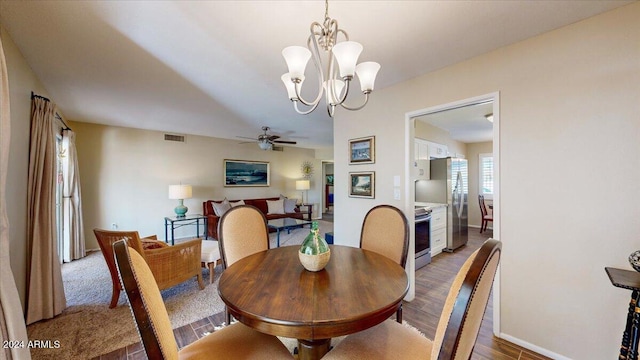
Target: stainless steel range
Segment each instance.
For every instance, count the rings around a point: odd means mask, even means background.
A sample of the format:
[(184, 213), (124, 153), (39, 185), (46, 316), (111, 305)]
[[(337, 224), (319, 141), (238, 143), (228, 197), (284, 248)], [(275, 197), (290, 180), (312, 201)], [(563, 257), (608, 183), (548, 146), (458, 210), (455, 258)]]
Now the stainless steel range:
[(430, 226), (431, 214), (431, 209), (421, 206), (415, 206), (415, 268), (416, 270), (427, 265), (431, 262)]

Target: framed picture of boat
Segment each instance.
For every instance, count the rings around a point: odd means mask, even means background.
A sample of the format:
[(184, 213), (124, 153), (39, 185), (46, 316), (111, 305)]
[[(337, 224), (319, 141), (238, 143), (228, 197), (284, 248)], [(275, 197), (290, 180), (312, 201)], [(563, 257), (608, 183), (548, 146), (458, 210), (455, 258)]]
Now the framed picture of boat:
[(236, 160), (224, 159), (224, 187), (240, 187), (263, 186), (270, 186), (270, 171), (269, 162), (254, 161)]

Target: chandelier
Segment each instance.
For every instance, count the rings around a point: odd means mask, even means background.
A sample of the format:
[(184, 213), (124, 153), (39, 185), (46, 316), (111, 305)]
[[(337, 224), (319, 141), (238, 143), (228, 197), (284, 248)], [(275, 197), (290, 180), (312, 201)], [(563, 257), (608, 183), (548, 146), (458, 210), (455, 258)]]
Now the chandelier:
[[(307, 48), (300, 46), (290, 46), (281, 51), (290, 71), (281, 77), (286, 87), (289, 99), (293, 102), (294, 108), (299, 114), (307, 115), (315, 110), (324, 93), (329, 116), (333, 117), (337, 105), (349, 110), (360, 110), (367, 104), (370, 94), (373, 90), (376, 76), (381, 64), (374, 62), (364, 62), (356, 65), (359, 56), (364, 47), (359, 43), (350, 40), (347, 33), (338, 27), (337, 21), (328, 17), (328, 0), (325, 0), (325, 15), (323, 23), (313, 22), (310, 27), (310, 35), (307, 41)], [(317, 97), (312, 101), (304, 100), (301, 95), (301, 88), (305, 78), (305, 69), (311, 56), (317, 73), (318, 81)], [(354, 77), (354, 73), (358, 77), (365, 101), (359, 106), (353, 108), (344, 104), (349, 93), (351, 81)], [(325, 54), (327, 73), (323, 72), (323, 67), (321, 55), (319, 48), (323, 49)], [(338, 42), (338, 34), (342, 34), (344, 41)], [(299, 102), (306, 106), (302, 111), (299, 107)]]

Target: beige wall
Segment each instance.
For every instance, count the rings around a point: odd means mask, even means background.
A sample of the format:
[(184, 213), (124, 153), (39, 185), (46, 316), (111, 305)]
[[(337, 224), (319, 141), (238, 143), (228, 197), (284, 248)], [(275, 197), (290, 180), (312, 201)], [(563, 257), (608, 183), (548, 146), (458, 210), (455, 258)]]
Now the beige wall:
[(39, 95), (48, 96), (47, 92), (29, 66), (14, 42), (4, 28), (0, 27), (0, 33), (7, 63), (10, 95), (11, 125), (10, 151), (7, 177), (6, 202), (8, 209), (11, 266), (24, 310), (25, 302), (27, 268), (28, 260), (26, 216), (27, 212), (27, 189), (29, 150), (30, 127), (31, 95), (32, 91)]
[[(472, 143), (466, 144), (466, 156), (468, 160), (468, 172), (469, 192), (468, 201), (469, 205), (468, 210), (468, 226), (479, 227), (481, 224), (481, 214), (478, 201), (479, 187), (480, 178), (479, 175), (479, 154), (484, 153), (493, 153), (493, 142), (483, 142), (481, 143)], [(492, 204), (491, 200), (487, 199), (485, 203)], [(489, 223), (488, 227), (492, 228), (492, 223)], [(480, 231), (473, 229), (469, 229), (469, 231)]]
[[(312, 179), (312, 188), (308, 193), (310, 201), (319, 203), (321, 194), (315, 188), (320, 189), (322, 176), (321, 161), (314, 159), (314, 150), (286, 147), (283, 152), (261, 150), (255, 144), (241, 144), (237, 141), (190, 135), (186, 135), (186, 142), (182, 143), (165, 141), (163, 132), (142, 130), (77, 122), (69, 122), (76, 133), (82, 191), (85, 232), (88, 249), (98, 249), (92, 228), (109, 228), (115, 222), (120, 230), (138, 230), (141, 235), (157, 234), (159, 238), (164, 239), (164, 217), (172, 215), (178, 200), (167, 199), (169, 185), (181, 183), (193, 185), (193, 198), (183, 201), (191, 213), (202, 213), (202, 202), (209, 199), (234, 199), (278, 196), (282, 194), (294, 198), (300, 198), (300, 192), (295, 190), (295, 180), (302, 178), (300, 168), (303, 161), (313, 161), (316, 170)], [(266, 161), (270, 163), (271, 178), (269, 187), (250, 187), (234, 188), (224, 187), (223, 174), (223, 159)], [(176, 230), (176, 238), (195, 236), (195, 227), (188, 226)]]
[[(626, 257), (638, 247), (640, 208), (640, 100), (640, 2), (617, 9), (373, 93), (370, 103), (362, 110), (355, 112), (338, 111), (334, 133), (336, 184), (335, 231), (336, 243), (357, 246), (362, 219), (367, 210), (378, 203), (388, 203), (411, 211), (409, 199), (393, 200), (393, 175), (401, 175), (406, 183), (407, 135), (406, 113), (499, 91), (499, 132), (501, 214), (499, 234), (504, 244), (501, 266), (499, 324), (502, 336), (557, 358), (604, 359), (617, 357), (630, 294), (611, 285), (604, 272), (605, 265), (630, 269)], [(376, 164), (349, 166), (346, 156), (348, 138), (376, 135)], [(376, 200), (348, 198), (347, 173), (356, 170), (376, 170)]]

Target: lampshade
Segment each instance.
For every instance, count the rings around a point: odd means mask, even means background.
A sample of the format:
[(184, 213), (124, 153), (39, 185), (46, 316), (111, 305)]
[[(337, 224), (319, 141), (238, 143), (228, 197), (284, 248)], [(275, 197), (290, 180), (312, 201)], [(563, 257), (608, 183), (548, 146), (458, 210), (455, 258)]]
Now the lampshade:
[(340, 72), (340, 76), (343, 78), (347, 76), (353, 76), (355, 72), (356, 64), (359, 56), (363, 49), (362, 45), (356, 42), (352, 41), (343, 41), (333, 46), (332, 51), (338, 64)]
[(179, 184), (181, 185), (170, 185), (169, 188), (169, 199), (188, 199), (192, 197), (192, 186), (190, 185), (185, 185)]
[(359, 79), (361, 86), (361, 91), (365, 92), (374, 90), (374, 85), (377, 74), (380, 68), (380, 64), (373, 62), (364, 62), (357, 65), (356, 68), (356, 73)]
[(302, 78), (305, 72), (306, 66), (311, 56), (311, 51), (306, 48), (299, 46), (290, 46), (283, 49), (282, 54), (286, 61), (291, 79)]
[(310, 188), (310, 181), (308, 180), (297, 180), (296, 183), (296, 190), (309, 190)]
[[(291, 81), (291, 77), (290, 73), (286, 73), (282, 75), (281, 79), (285, 85), (286, 87), (287, 93), (290, 99), (290, 100), (294, 100), (298, 99), (295, 89), (295, 83)], [(303, 82), (304, 82), (305, 77), (303, 75), (300, 79), (299, 86), (301, 87)]]

